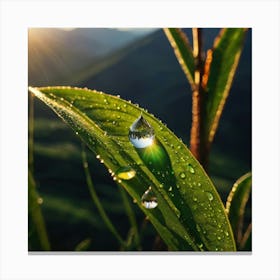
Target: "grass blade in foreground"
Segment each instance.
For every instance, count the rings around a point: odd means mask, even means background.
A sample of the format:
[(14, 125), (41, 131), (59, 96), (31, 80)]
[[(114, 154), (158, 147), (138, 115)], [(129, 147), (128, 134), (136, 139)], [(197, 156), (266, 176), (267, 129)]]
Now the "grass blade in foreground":
[(102, 219), (110, 231), (118, 241), (121, 246), (125, 246), (125, 242), (124, 241), (112, 223), (104, 209), (98, 197), (94, 187), (93, 184), (88, 166), (87, 158), (84, 143), (82, 146), (82, 158), (83, 166), (86, 178), (87, 185), (92, 199)]
[(28, 208), (31, 219), (30, 218), (28, 222), (30, 227), (32, 222), (34, 226), (36, 231), (36, 235), (38, 239), (40, 246), (42, 250), (48, 251), (50, 250), (50, 246), (46, 229), (44, 220), (39, 203), (38, 202), (39, 196), (36, 190), (36, 185), (33, 177), (31, 172), (29, 170), (28, 173)]
[(183, 32), (180, 28), (164, 28), (164, 31), (170, 43), (174, 50), (174, 52), (181, 67), (186, 76), (187, 77), (192, 88), (194, 87), (194, 72), (195, 66), (193, 54), (192, 49), (186, 35)]
[(205, 93), (205, 107), (206, 121), (204, 134), (206, 138), (207, 145), (210, 146), (212, 142), (217, 129), (220, 118), (234, 77), (244, 43), (244, 39), (246, 32), (246, 28), (224, 28), (215, 40), (213, 49), (208, 51), (205, 66), (205, 72), (202, 81)]
[[(92, 90), (67, 87), (56, 87), (34, 88), (30, 87), (29, 90), (56, 112), (60, 117), (72, 127), (75, 132), (88, 146), (105, 165), (115, 181), (129, 193), (154, 226), (170, 250), (199, 250), (222, 251), (235, 251), (235, 244), (230, 224), (219, 196), (210, 180), (198, 162), (182, 142), (165, 126), (157, 119), (141, 108), (117, 97)], [(147, 148), (136, 149), (129, 141), (128, 134), (131, 124), (142, 114), (155, 131), (155, 142)], [(141, 200), (142, 196), (150, 187), (157, 199), (158, 206), (152, 210), (144, 207)], [(134, 170), (133, 177), (122, 172), (128, 168)], [(122, 176), (118, 173), (121, 167)]]
[[(243, 225), (245, 209), (247, 203), (251, 192), (252, 184), (252, 177), (251, 173), (247, 173), (237, 180), (232, 189), (227, 199), (226, 206), (226, 211), (228, 214), (237, 244), (246, 243), (242, 238)], [(250, 232), (245, 233), (249, 238)], [(252, 228), (250, 225), (248, 229)]]

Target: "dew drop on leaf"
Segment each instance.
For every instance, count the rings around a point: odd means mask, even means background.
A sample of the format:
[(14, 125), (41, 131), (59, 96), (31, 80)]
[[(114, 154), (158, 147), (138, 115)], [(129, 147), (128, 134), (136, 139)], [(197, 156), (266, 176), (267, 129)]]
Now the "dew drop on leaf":
[(208, 196), (209, 201), (212, 201), (213, 200), (213, 196), (212, 193), (208, 192), (206, 192), (207, 198)]
[(154, 139), (155, 135), (154, 130), (150, 124), (144, 118), (141, 113), (141, 116), (137, 119), (135, 121), (131, 126), (129, 130), (129, 138), (134, 147), (139, 148), (145, 148), (153, 144)]
[(124, 166), (119, 168), (118, 168), (116, 172), (117, 177), (124, 180), (129, 180), (136, 176), (136, 171), (129, 166)]
[(186, 177), (185, 173), (183, 172), (182, 172), (179, 174), (180, 178), (185, 179)]
[(149, 187), (142, 196), (141, 201), (142, 204), (145, 208), (150, 209), (156, 208), (158, 204), (157, 199), (154, 193), (153, 192), (151, 187)]
[(193, 174), (195, 173), (195, 171), (192, 165), (190, 164), (188, 164), (187, 167), (189, 172)]

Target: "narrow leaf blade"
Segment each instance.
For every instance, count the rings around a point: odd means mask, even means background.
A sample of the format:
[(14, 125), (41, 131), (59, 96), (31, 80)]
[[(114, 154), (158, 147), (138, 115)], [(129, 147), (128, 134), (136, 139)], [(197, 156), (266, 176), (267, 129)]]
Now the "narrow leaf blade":
[[(129, 180), (121, 180), (115, 176), (116, 183), (123, 187), (136, 202), (154, 226), (170, 250), (188, 250), (235, 251), (235, 243), (229, 222), (220, 198), (209, 178), (198, 162), (182, 142), (165, 126), (157, 119), (141, 108), (117, 97), (91, 90), (67, 87), (49, 87), (45, 88), (29, 88), (33, 93), (50, 107), (65, 121), (71, 126), (76, 133), (88, 146), (113, 174), (121, 167), (128, 166), (136, 170), (136, 176)], [(138, 118), (141, 113), (154, 129), (156, 134), (156, 140), (150, 148), (136, 149), (130, 142), (128, 136), (129, 127)], [(158, 199), (158, 206), (154, 209), (146, 209), (141, 202), (142, 195), (150, 186)]]
[(170, 43), (174, 50), (174, 52), (181, 67), (183, 71), (188, 79), (191, 86), (192, 88), (194, 85), (194, 59), (192, 49), (190, 45), (189, 41), (185, 33), (179, 28), (164, 28), (164, 31)]
[(221, 31), (220, 35), (216, 38), (213, 49), (208, 51), (206, 59), (203, 80), (203, 85), (205, 93), (205, 110), (206, 124), (204, 128), (206, 137), (208, 143), (211, 144), (215, 135), (223, 109), (230, 90), (233, 79), (237, 68), (243, 45), (246, 32), (246, 28), (226, 28)]
[(28, 171), (28, 208), (30, 217), (28, 222), (30, 227), (33, 225), (36, 231), (36, 235), (38, 239), (40, 245), (40, 249), (45, 251), (49, 251), (50, 250), (50, 246), (47, 233), (44, 219), (42, 213), (41, 208), (38, 202), (40, 198), (37, 192), (36, 187), (35, 181), (31, 172), (32, 171)]
[(228, 214), (229, 218), (235, 238), (238, 244), (241, 243), (243, 233), (242, 232), (243, 228), (243, 224), (245, 209), (247, 203), (251, 192), (252, 184), (252, 177), (251, 173), (247, 173), (237, 180), (228, 196), (226, 204), (226, 211)]

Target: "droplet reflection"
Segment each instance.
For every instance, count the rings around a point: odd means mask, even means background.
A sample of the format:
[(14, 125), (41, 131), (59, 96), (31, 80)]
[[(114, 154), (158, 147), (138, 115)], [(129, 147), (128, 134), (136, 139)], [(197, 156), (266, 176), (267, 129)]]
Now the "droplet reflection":
[(157, 199), (154, 193), (153, 192), (151, 187), (149, 187), (148, 190), (146, 190), (141, 199), (141, 202), (144, 207), (148, 209), (152, 209), (157, 207), (158, 205)]
[(149, 125), (148, 121), (141, 115), (131, 126), (129, 130), (129, 138), (134, 147), (139, 148), (145, 148), (153, 144), (154, 139), (155, 135), (154, 130), (150, 124)]

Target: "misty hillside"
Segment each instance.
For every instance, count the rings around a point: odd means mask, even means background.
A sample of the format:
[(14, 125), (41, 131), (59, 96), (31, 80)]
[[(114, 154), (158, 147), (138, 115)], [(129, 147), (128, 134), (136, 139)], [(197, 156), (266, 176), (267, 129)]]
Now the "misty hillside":
[(63, 84), (66, 79), (81, 70), (89, 63), (118, 49), (144, 35), (140, 32), (124, 32), (116, 29), (96, 28), (78, 28), (68, 31), (56, 28), (30, 28), (28, 32), (28, 56), (29, 84), (43, 85), (47, 85), (55, 83)]

